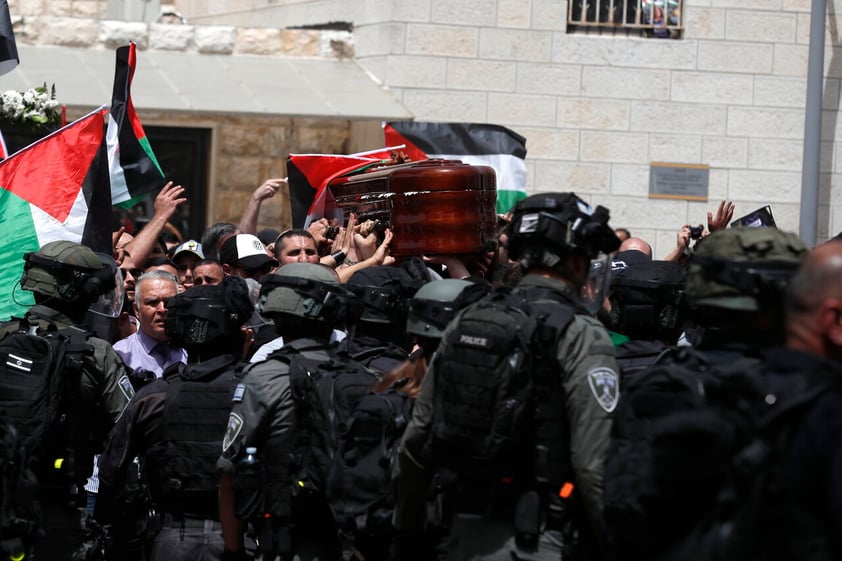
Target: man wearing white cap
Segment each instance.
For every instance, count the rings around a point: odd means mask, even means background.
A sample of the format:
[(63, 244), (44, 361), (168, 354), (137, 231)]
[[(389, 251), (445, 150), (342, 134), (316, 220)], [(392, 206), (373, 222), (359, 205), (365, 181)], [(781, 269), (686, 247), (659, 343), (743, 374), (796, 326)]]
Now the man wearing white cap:
[(191, 239), (176, 247), (172, 254), (171, 260), (176, 266), (178, 270), (178, 281), (185, 289), (193, 286), (192, 270), (195, 264), (204, 258), (204, 254), (200, 243)]
[(227, 239), (222, 245), (220, 251), (220, 256), (224, 271), (226, 275), (235, 275), (246, 279), (250, 278), (259, 281), (263, 275), (267, 274), (278, 266), (278, 261), (269, 255), (261, 241), (255, 236), (251, 234), (238, 234)]

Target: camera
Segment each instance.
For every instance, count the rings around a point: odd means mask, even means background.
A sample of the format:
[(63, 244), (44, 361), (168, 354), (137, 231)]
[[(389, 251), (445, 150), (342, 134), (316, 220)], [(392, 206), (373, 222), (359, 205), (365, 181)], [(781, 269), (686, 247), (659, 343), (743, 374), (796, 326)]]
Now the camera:
[(325, 230), (324, 237), (329, 240), (334, 240), (338, 236), (340, 229), (338, 226), (328, 226)]
[(697, 226), (689, 226), (690, 231), (690, 235), (691, 239), (700, 239), (702, 236), (704, 228), (702, 224)]
[(379, 220), (375, 220), (371, 227), (370, 231), (375, 233), (379, 236), (383, 234), (388, 226), (388, 224), (386, 221), (378, 219)]

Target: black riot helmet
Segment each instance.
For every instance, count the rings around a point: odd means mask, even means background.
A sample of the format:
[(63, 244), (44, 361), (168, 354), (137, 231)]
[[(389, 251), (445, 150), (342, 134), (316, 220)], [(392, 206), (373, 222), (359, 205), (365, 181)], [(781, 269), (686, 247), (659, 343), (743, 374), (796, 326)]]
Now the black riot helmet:
[(684, 320), (683, 295), (686, 283), (685, 270), (679, 263), (668, 261), (649, 261), (635, 263), (617, 272), (613, 277), (610, 289), (610, 300), (611, 308), (607, 323), (610, 329), (636, 339), (659, 339), (673, 344), (681, 330)]
[(571, 253), (581, 253), (592, 259), (601, 253), (608, 254), (619, 248), (620, 242), (613, 230), (608, 224), (609, 211), (600, 205), (593, 209), (573, 193), (541, 193), (526, 198), (516, 204), (508, 230), (508, 249), (510, 258), (520, 262), (527, 268), (538, 265), (553, 267), (562, 257)]
[(359, 319), (360, 323), (390, 324), (400, 331), (405, 327), (410, 300), (422, 286), (430, 280), (423, 262), (413, 263), (414, 258), (400, 267), (388, 266), (371, 266), (356, 272), (347, 280), (346, 287), (362, 304), (361, 315)]
[(243, 279), (235, 276), (227, 276), (220, 285), (202, 285), (194, 286), (167, 300), (166, 333), (172, 345), (187, 349), (189, 362), (195, 362), (194, 349), (202, 349), (204, 358), (238, 352), (242, 346), (241, 328), (251, 316), (254, 310), (249, 294), (248, 286)]

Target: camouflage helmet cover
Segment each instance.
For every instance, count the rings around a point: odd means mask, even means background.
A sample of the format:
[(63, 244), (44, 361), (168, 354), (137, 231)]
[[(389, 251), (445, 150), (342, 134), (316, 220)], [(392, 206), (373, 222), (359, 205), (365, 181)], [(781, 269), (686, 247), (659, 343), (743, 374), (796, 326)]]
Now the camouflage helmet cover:
[(36, 252), (24, 254), (24, 271), (20, 282), (23, 289), (70, 302), (75, 302), (83, 296), (91, 300), (112, 287), (105, 286), (107, 279), (99, 279), (94, 275), (106, 266), (97, 254), (89, 248), (79, 243), (65, 240), (46, 243)]
[(267, 316), (282, 314), (320, 321), (333, 321), (338, 319), (337, 314), (347, 301), (346, 293), (333, 271), (323, 265), (303, 262), (297, 262), (284, 265), (262, 280), (260, 296), (258, 305), (261, 313)]
[(788, 282), (807, 252), (807, 248), (797, 235), (771, 227), (754, 228), (738, 227), (715, 232), (701, 241), (690, 259), (687, 275), (686, 296), (691, 307), (713, 307), (741, 311), (757, 311), (763, 308), (763, 302), (774, 303), (776, 298), (781, 298)]

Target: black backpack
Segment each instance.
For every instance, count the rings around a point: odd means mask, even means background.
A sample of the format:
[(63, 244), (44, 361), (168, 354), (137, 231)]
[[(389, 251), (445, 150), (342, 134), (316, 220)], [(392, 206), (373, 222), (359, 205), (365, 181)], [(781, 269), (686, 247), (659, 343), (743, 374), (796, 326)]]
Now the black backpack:
[(382, 535), (391, 533), (395, 501), (391, 477), (392, 470), (396, 462), (398, 445), (411, 416), (412, 401), (406, 394), (392, 388), (384, 392), (370, 393), (360, 398), (340, 434), (339, 448), (330, 467), (327, 484), (327, 498), (339, 528), (349, 534), (363, 531), (369, 534)]
[[(497, 480), (502, 476), (511, 477), (517, 472), (526, 482), (536, 478), (555, 481), (569, 477), (569, 445), (555, 351), (559, 338), (574, 317), (575, 309), (571, 304), (560, 300), (560, 292), (534, 288), (531, 293), (498, 289), (459, 313), (434, 359), (430, 370), (434, 385), (431, 447), (436, 465), (456, 472), (462, 481)], [(526, 299), (532, 300), (540, 298), (558, 302), (532, 306)]]
[(41, 537), (41, 515), (38, 497), (38, 485), (34, 473), (29, 469), (27, 453), (16, 429), (6, 418), (0, 418), (0, 554), (9, 559), (22, 558), (31, 551), (34, 542)]
[(624, 379), (623, 396), (614, 415), (611, 444), (607, 453), (603, 472), (605, 519), (615, 552), (623, 558), (638, 559), (647, 558), (668, 548), (671, 542), (684, 536), (710, 507), (726, 478), (732, 458), (749, 440), (754, 429), (754, 408), (763, 401), (764, 391), (759, 381), (760, 359), (750, 357), (724, 362), (713, 362), (710, 356), (687, 347), (673, 351), (650, 369)]
[(278, 353), (271, 357), (289, 361), (290, 384), (295, 407), (296, 430), (293, 443), (291, 473), (293, 494), (325, 494), (328, 473), (341, 444), (341, 436), (350, 422), (358, 402), (369, 393), (377, 381), (377, 377), (360, 363), (335, 356), (325, 360), (310, 359), (300, 354), (293, 355)]
[(804, 515), (787, 500), (787, 489), (791, 486), (784, 473), (785, 462), (793, 430), (803, 417), (807, 407), (829, 390), (840, 391), (839, 379), (795, 376), (762, 381), (767, 396), (753, 410), (754, 430), (747, 442), (731, 459), (725, 482), (717, 494), (713, 506), (701, 516), (698, 523), (672, 548), (658, 558), (663, 561), (677, 561), (691, 558), (698, 561), (729, 561), (735, 559), (750, 561), (768, 561), (772, 559), (790, 559), (794, 551), (799, 551), (798, 559), (823, 560), (832, 558), (827, 538), (829, 529), (822, 529), (821, 522)]
[(18, 331), (6, 335), (0, 342), (0, 411), (16, 428), (42, 487), (51, 483), (59, 485), (64, 493), (85, 479), (94, 449), (102, 442), (94, 442), (105, 434), (94, 434), (93, 425), (84, 422), (92, 416), (91, 407), (80, 398), (79, 391), (85, 355), (93, 355), (93, 347), (86, 342), (91, 333), (75, 327), (56, 329), (54, 325), (45, 331), (37, 331), (23, 319)]

